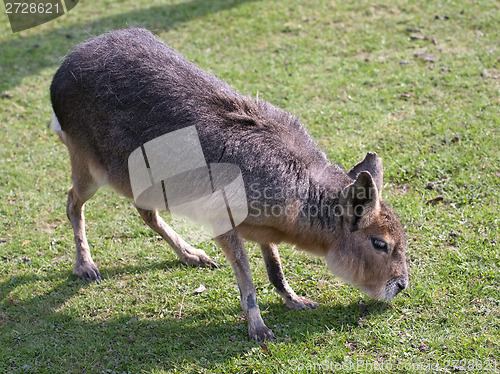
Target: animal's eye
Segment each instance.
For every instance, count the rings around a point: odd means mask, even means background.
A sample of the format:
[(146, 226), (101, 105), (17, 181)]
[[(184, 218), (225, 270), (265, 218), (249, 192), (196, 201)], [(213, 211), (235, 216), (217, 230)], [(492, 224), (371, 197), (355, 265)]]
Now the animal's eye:
[(389, 246), (388, 243), (384, 240), (379, 238), (373, 237), (371, 239), (371, 243), (374, 248), (379, 251), (386, 252), (386, 254), (389, 250)]

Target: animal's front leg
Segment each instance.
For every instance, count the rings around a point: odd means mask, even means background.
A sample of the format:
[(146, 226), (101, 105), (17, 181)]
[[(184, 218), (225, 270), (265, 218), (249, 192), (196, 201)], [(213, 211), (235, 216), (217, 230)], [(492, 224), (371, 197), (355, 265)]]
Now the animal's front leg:
[(265, 324), (262, 318), (259, 307), (256, 300), (256, 291), (251, 276), (248, 258), (246, 252), (243, 241), (235, 229), (229, 232), (216, 238), (227, 258), (230, 262), (236, 277), (240, 293), (240, 300), (243, 311), (247, 317), (249, 333), (250, 338), (258, 341), (262, 341), (274, 339), (274, 334)]
[(284, 299), (286, 306), (290, 309), (296, 309), (301, 310), (306, 309), (310, 309), (318, 307), (317, 303), (309, 299), (297, 295), (291, 288), (286, 280), (283, 272), (278, 250), (277, 244), (261, 244), (261, 250), (266, 267), (269, 279), (274, 286), (278, 294)]

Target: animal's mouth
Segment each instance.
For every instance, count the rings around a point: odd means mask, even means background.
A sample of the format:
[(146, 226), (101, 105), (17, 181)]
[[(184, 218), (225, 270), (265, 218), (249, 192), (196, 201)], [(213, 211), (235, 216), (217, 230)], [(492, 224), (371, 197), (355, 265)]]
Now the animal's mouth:
[(385, 290), (385, 298), (386, 300), (390, 300), (400, 293), (400, 292), (408, 287), (409, 283), (408, 277), (406, 276), (400, 276), (390, 280), (386, 283)]

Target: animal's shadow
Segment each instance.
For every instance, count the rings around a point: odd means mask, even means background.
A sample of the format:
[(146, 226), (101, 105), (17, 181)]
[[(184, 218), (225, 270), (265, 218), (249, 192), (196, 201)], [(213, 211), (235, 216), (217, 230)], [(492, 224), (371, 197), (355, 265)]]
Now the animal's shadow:
[[(232, 306), (198, 312), (187, 312), (181, 319), (168, 315), (162, 318), (137, 318), (132, 312), (98, 322), (89, 322), (76, 313), (74, 308), (66, 308), (66, 302), (89, 286), (72, 275), (70, 271), (60, 271), (48, 276), (29, 274), (10, 277), (0, 285), (0, 336), (7, 345), (0, 352), (8, 356), (0, 358), (8, 368), (29, 367), (36, 371), (48, 370), (52, 367), (73, 367), (75, 372), (98, 372), (108, 369), (127, 372), (130, 363), (139, 364), (143, 370), (164, 369), (188, 362), (214, 368), (227, 361), (228, 357), (239, 357), (258, 344), (248, 339), (247, 322), (241, 318), (234, 318), (234, 322), (229, 326), (221, 321), (224, 315), (243, 315), (236, 299)], [(297, 344), (316, 334), (324, 334), (327, 329), (333, 332), (361, 328), (360, 319), (370, 314), (381, 314), (386, 308), (386, 303), (374, 302), (361, 307), (358, 303), (330, 305), (323, 305), (313, 311), (289, 311), (280, 300), (270, 304), (260, 303), (267, 325), (271, 327), (280, 340), (290, 344)], [(130, 266), (102, 269), (107, 277), (120, 278), (121, 274), (142, 273), (153, 269), (185, 266), (177, 261), (169, 261), (164, 263), (144, 266)], [(38, 282), (49, 282), (57, 285), (53, 288), (26, 301), (17, 301), (9, 295), (18, 288), (30, 289), (29, 285)], [(30, 362), (20, 362), (15, 352), (25, 352), (20, 356), (32, 358)], [(86, 306), (80, 312), (90, 313)], [(57, 356), (51, 351), (57, 348)]]

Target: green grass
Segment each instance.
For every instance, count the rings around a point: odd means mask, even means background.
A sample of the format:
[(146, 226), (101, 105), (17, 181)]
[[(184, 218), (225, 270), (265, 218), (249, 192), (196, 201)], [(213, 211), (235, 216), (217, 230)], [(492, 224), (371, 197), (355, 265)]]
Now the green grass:
[[(5, 14), (0, 15), (0, 238), (0, 371), (8, 373), (157, 373), (215, 372), (230, 373), (321, 372), (447, 373), (462, 372), (500, 372), (500, 255), (499, 246), (500, 156), (500, 54), (499, 3), (492, 1), (343, 1), (243, 0), (144, 1), (111, 0), (81, 3), (64, 17), (30, 30), (12, 35)], [(173, 252), (144, 225), (131, 204), (110, 190), (102, 190), (86, 205), (87, 231), (92, 253), (104, 277), (102, 284), (86, 284), (72, 276), (74, 249), (72, 231), (65, 215), (66, 190), (70, 187), (68, 153), (48, 127), (51, 114), (48, 87), (61, 58), (77, 43), (108, 30), (129, 26), (145, 26), (201, 67), (222, 77), (241, 92), (263, 98), (298, 115), (330, 159), (349, 169), (369, 151), (376, 151), (385, 160), (385, 199), (394, 206), (408, 232), (411, 287), (390, 303), (375, 302), (331, 275), (321, 259), (281, 246), (286, 275), (295, 291), (322, 304), (313, 311), (288, 311), (269, 285), (257, 246), (248, 244), (257, 296), (266, 323), (279, 338), (265, 346), (249, 341), (232, 270), (212, 241), (199, 244), (220, 266), (219, 270), (195, 269), (181, 265)], [(202, 283), (207, 290), (199, 295), (192, 292)], [(418, 55), (423, 53), (432, 55), (433, 63)], [(426, 203), (441, 195), (442, 201)]]

